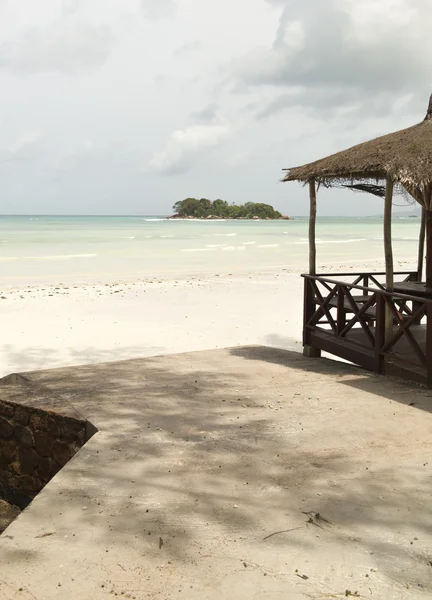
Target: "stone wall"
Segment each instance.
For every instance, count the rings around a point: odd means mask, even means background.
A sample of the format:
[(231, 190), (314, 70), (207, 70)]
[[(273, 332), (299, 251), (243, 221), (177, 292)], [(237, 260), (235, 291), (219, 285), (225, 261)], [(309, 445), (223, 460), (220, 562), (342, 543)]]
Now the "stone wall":
[(9, 502), (23, 508), (27, 505), (58, 471), (62, 468), (92, 435), (87, 421), (74, 418), (26, 405), (0, 400), (0, 497)]

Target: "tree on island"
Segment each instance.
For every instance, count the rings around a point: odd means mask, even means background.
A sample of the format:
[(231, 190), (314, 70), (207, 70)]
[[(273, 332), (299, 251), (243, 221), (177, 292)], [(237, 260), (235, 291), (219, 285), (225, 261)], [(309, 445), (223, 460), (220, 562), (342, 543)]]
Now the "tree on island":
[(270, 204), (249, 202), (243, 205), (229, 204), (225, 200), (218, 199), (213, 202), (205, 198), (198, 199), (194, 198), (187, 198), (183, 200), (176, 202), (173, 208), (177, 216), (181, 217), (204, 218), (212, 217), (225, 218), (236, 218), (251, 219), (255, 217), (262, 219), (280, 219), (282, 216), (280, 212), (275, 210)]

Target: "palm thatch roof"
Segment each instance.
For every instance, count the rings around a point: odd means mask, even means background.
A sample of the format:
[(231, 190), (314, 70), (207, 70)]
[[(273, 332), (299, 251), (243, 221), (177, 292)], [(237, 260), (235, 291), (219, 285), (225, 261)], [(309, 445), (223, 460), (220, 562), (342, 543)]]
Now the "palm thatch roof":
[[(327, 157), (305, 165), (288, 169), (283, 181), (297, 181), (306, 182), (314, 180), (320, 185), (328, 187), (343, 185), (356, 189), (381, 195), (378, 183), (391, 177), (396, 185), (402, 186), (406, 190), (422, 205), (429, 208), (432, 204), (432, 95), (425, 119), (419, 124), (357, 145)], [(358, 181), (367, 182), (359, 185)]]

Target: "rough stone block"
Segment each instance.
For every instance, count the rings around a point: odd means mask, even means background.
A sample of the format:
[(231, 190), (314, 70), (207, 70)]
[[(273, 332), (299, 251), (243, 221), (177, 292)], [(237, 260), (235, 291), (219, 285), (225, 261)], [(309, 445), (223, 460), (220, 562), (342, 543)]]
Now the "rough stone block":
[(86, 422), (69, 418), (65, 418), (64, 423), (62, 427), (62, 431), (65, 435), (69, 436), (80, 436), (85, 430)]
[(46, 430), (52, 435), (54, 436), (58, 436), (59, 432), (58, 418), (53, 417), (49, 416), (47, 420), (47, 426)]
[(8, 471), (13, 475), (20, 476), (21, 474), (21, 464), (19, 458), (16, 458), (15, 460), (8, 465)]
[(59, 471), (61, 467), (55, 462), (50, 458), (41, 458), (39, 461), (38, 472), (38, 476), (41, 481), (44, 485)]
[(73, 444), (77, 444), (80, 448), (84, 444), (85, 440), (85, 428), (83, 428), (79, 431), (75, 431), (69, 432), (71, 431), (65, 430), (61, 435), (60, 433), (59, 437), (62, 441), (68, 444), (72, 443)]
[(54, 459), (59, 465), (64, 466), (72, 457), (76, 453), (76, 449), (73, 445), (62, 442), (57, 440), (54, 444), (53, 449), (53, 453)]
[(43, 430), (43, 431), (47, 430), (48, 424), (48, 415), (45, 413), (38, 412), (34, 412), (30, 417), (30, 426), (35, 430)]
[(9, 441), (0, 440), (0, 467), (5, 467), (15, 460), (17, 457), (17, 446), (15, 440), (7, 440)]
[(24, 446), (19, 449), (19, 453), (20, 469), (22, 474), (33, 475), (39, 461), (39, 458), (34, 449)]
[(15, 435), (19, 442), (26, 446), (30, 447), (34, 447), (35, 442), (33, 433), (28, 427), (24, 427), (18, 424), (15, 429)]
[(14, 433), (14, 426), (5, 418), (0, 416), (0, 437), (7, 439), (11, 438)]
[(36, 477), (33, 477), (28, 475), (24, 475), (19, 478), (17, 484), (22, 492), (30, 493), (34, 496), (42, 488), (41, 484)]
[(19, 508), (8, 503), (0, 499), (0, 535), (4, 531), (13, 520), (16, 519), (20, 512), (21, 512)]
[(35, 447), (38, 454), (42, 457), (48, 457), (52, 456), (54, 442), (55, 438), (45, 431), (36, 431), (34, 434), (35, 443)]
[(17, 406), (15, 410), (14, 420), (19, 424), (25, 426), (29, 423), (30, 413), (29, 409), (27, 407), (21, 406)]
[(14, 414), (14, 405), (3, 401), (0, 401), (0, 415), (2, 415), (6, 417), (12, 417)]

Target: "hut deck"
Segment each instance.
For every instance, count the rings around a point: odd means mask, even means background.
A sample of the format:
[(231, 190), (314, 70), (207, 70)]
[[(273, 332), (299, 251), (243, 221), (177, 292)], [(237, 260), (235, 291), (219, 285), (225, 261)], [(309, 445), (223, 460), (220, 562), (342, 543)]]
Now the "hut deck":
[[(305, 285), (304, 344), (340, 357), (359, 366), (378, 373), (397, 375), (406, 379), (432, 387), (432, 297), (387, 291), (380, 280), (382, 273), (350, 274), (351, 282), (346, 274), (316, 276), (304, 275)], [(402, 272), (396, 274), (398, 286), (408, 286), (414, 279), (416, 273)], [(390, 314), (393, 320), (393, 331), (386, 330), (386, 311)]]
[[(362, 328), (353, 328), (345, 338), (334, 337), (323, 331), (315, 331), (311, 336), (312, 345), (364, 368), (371, 371), (375, 370), (376, 358), (374, 350), (365, 347), (367, 340)], [(402, 337), (397, 343), (394, 348), (396, 352), (393, 356), (389, 354), (383, 371), (388, 374), (397, 375), (409, 380), (426, 385), (427, 381), (427, 373), (425, 367), (415, 364), (416, 358), (415, 352), (406, 337)], [(425, 324), (412, 326), (410, 330), (415, 340), (421, 349), (425, 350), (427, 328)], [(375, 338), (376, 335), (376, 327), (370, 327), (370, 331)], [(395, 334), (398, 327), (394, 327)]]

